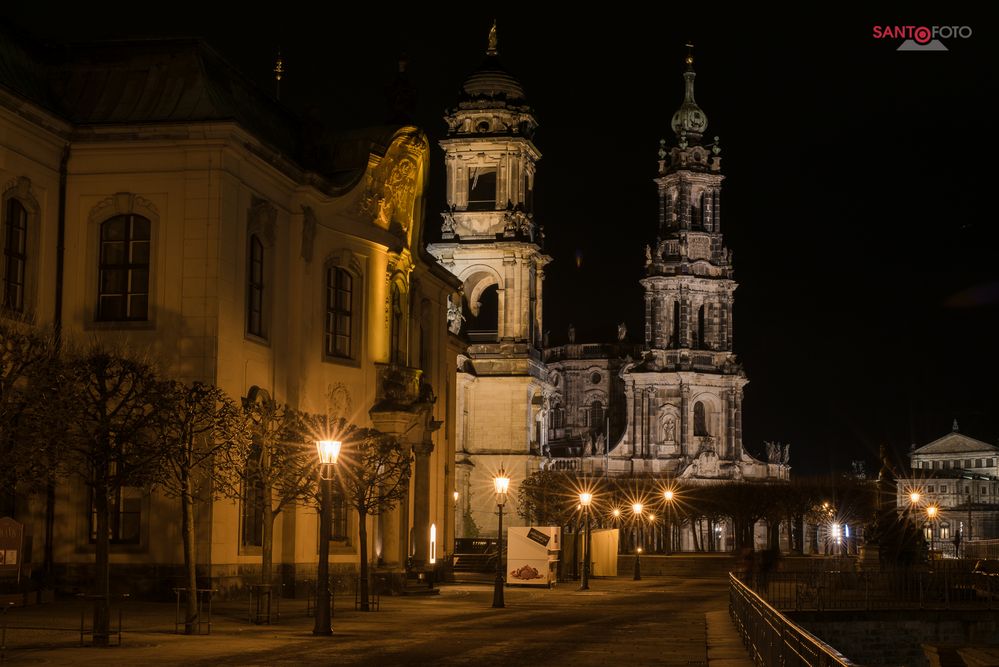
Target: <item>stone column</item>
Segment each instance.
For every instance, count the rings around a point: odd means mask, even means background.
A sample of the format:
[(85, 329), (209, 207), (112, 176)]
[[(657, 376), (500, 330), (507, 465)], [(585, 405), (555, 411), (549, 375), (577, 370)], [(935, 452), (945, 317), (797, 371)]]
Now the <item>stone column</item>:
[(690, 331), (691, 327), (690, 316), (691, 318), (691, 305), (690, 300), (686, 293), (686, 290), (682, 290), (680, 294), (680, 316), (679, 339), (678, 347), (683, 348), (689, 348), (691, 341)]
[(688, 385), (684, 384), (681, 387), (680, 425), (680, 454), (685, 455), (689, 453), (688, 451), (690, 439), (688, 433), (690, 420), (689, 416), (690, 390)]
[(430, 455), (433, 451), (435, 445), (430, 441), (425, 441), (414, 445), (415, 467), (413, 482), (413, 519), (414, 559), (418, 562), (429, 563), (430, 515)]
[(518, 338), (519, 332), (519, 319), (517, 311), (519, 304), (519, 287), (517, 279), (517, 261), (515, 257), (503, 257), (504, 281), (504, 288), (503, 293), (504, 301), (502, 305), (503, 323), (499, 333), (499, 338)]
[(725, 438), (726, 445), (725, 454), (726, 458), (736, 459), (735, 436), (735, 409), (734, 390), (727, 390), (723, 395), (726, 419)]
[(742, 388), (738, 388), (734, 390), (735, 406), (735, 453), (734, 458), (737, 459), (741, 458), (742, 428)]
[[(646, 292), (645, 299), (645, 341), (646, 347), (651, 347), (653, 344), (653, 329), (655, 318), (653, 311), (653, 305), (655, 301), (648, 291)], [(656, 346), (658, 346), (658, 335), (656, 338)]]

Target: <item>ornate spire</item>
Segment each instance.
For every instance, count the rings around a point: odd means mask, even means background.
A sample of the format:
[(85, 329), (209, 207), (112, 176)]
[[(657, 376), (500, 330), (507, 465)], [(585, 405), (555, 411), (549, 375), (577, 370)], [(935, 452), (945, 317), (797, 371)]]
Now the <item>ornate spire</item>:
[(494, 56), (498, 55), (498, 48), (497, 23), (495, 19), (488, 35), (488, 42), (487, 55)]
[(694, 96), (694, 80), (696, 75), (693, 67), (694, 59), (692, 52), (693, 44), (687, 42), (688, 53), (685, 59), (686, 67), (684, 74), (685, 85), (684, 100), (680, 107), (673, 116), (670, 126), (678, 136), (693, 144), (699, 143), (708, 124), (706, 116), (696, 103)]

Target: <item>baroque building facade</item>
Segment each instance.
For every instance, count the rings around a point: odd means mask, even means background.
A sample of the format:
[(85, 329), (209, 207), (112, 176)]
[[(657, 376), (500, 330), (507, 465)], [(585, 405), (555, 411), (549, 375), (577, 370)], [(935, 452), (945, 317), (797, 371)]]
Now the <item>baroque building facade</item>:
[[(409, 494), (395, 510), (367, 520), (374, 564), (396, 577), (409, 566), (429, 564), (445, 553), (453, 524), (455, 360), (466, 348), (445, 326), (450, 298), (459, 285), (422, 247), (424, 193), (430, 161), (426, 134), (412, 126), (379, 127), (346, 136), (332, 146), (319, 143), (287, 111), (201, 42), (175, 40), (78, 46), (47, 54), (0, 32), (0, 185), (2, 192), (4, 318), (21, 326), (55, 327), (66, 341), (97, 338), (149, 353), (167, 377), (218, 385), (234, 399), (265, 394), (296, 409), (322, 412), (332, 392), (346, 390), (353, 408), (351, 421), (396, 435), (414, 457)], [(155, 491), (127, 488), (114, 502), (111, 568), (134, 589), (171, 583), (158, 575), (182, 564), (179, 501)], [(240, 499), (215, 499), (201, 487), (196, 516), (198, 563), (216, 588), (237, 589), (260, 573), (262, 517), (248, 489)], [(44, 556), (65, 585), (87, 582), (94, 555), (92, 516), (86, 480), (68, 478), (57, 488), (52, 525), (47, 526), (40, 498), (14, 498), (13, 511), (33, 536), (33, 563), (40, 567)], [(319, 519), (315, 506), (301, 502), (280, 512), (274, 528), (274, 573), (289, 586), (315, 576)], [(358, 567), (358, 514), (337, 499), (334, 512), (332, 569), (350, 572)]]
[[(656, 180), (659, 202), (656, 242), (645, 247), (645, 315), (643, 343), (628, 343), (624, 324), (615, 343), (578, 343), (571, 328), (567, 345), (548, 347), (540, 336), (543, 268), (551, 260), (542, 253), (543, 234), (532, 218), (532, 181), (540, 155), (532, 140), (537, 123), (520, 83), (500, 64), (494, 25), (484, 63), (463, 82), (458, 107), (447, 116), (448, 134), (443, 141), (448, 197), (440, 241), (429, 250), (462, 281), (468, 319), (454, 314), (451, 322), (468, 336), (470, 346), (458, 365), (458, 512), (466, 521), (459, 534), (495, 530), (495, 507), (489, 481), (503, 465), (515, 483), (540, 468), (574, 470), (589, 475), (632, 476), (655, 475), (701, 482), (787, 479), (789, 472), (787, 448), (772, 448), (765, 463), (748, 454), (742, 444), (742, 398), (747, 379), (733, 349), (734, 266), (722, 232), (721, 193), (723, 180), (719, 142), (704, 143), (707, 117), (695, 101), (693, 56), (686, 58), (683, 102), (672, 118), (673, 143), (661, 142)], [(497, 327), (482, 326), (485, 289), (495, 286), (499, 298), (489, 302)]]

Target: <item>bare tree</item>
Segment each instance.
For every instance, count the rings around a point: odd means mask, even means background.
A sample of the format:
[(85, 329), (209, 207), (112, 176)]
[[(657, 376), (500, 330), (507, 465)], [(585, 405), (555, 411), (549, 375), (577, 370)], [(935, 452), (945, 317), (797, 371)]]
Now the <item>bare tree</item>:
[(238, 481), (232, 491), (240, 493), (246, 506), (259, 511), (261, 516), (261, 584), (271, 584), (273, 565), (273, 528), (275, 519), (290, 504), (310, 497), (314, 492), (316, 463), (313, 448), (303, 442), (307, 436), (303, 433), (301, 415), (287, 405), (279, 403), (258, 387), (252, 387), (243, 402), (243, 408), (249, 423), (250, 437), (227, 454)]
[(575, 490), (578, 486), (576, 476), (571, 472), (547, 470), (538, 470), (527, 476), (519, 487), (517, 512), (526, 521), (534, 525), (563, 527), (572, 523), (579, 515), (577, 508), (579, 500)]
[(161, 485), (167, 494), (180, 499), (186, 586), (189, 592), (186, 603), (185, 634), (192, 634), (198, 621), (195, 510), (196, 489), (203, 484), (209, 499), (234, 494), (234, 475), (228, 464), (233, 460), (227, 454), (231, 448), (244, 448), (250, 439), (248, 424), (239, 406), (220, 388), (196, 382), (189, 385), (175, 381), (167, 383), (165, 406), (168, 411), (160, 423), (159, 437), (163, 440), (166, 473)]
[(95, 582), (96, 594), (93, 619), (94, 644), (106, 645), (109, 639), (110, 611), (109, 553), (112, 529), (112, 499), (118, 498), (123, 488), (147, 486), (161, 479), (163, 470), (163, 452), (156, 435), (157, 420), (162, 418), (167, 397), (166, 387), (150, 364), (118, 350), (112, 350), (96, 342), (83, 349), (69, 354), (62, 367), (58, 407), (59, 420), (63, 429), (61, 444), (66, 470), (80, 475), (91, 490), (94, 522), (90, 532), (95, 544)]
[(347, 427), (342, 432), (341, 462), (336, 468), (336, 480), (346, 502), (358, 512), (360, 556), (360, 588), (361, 610), (369, 612), (369, 568), (367, 550), (367, 516), (376, 516), (393, 508), (406, 496), (411, 472), (412, 455), (395, 438), (374, 429)]

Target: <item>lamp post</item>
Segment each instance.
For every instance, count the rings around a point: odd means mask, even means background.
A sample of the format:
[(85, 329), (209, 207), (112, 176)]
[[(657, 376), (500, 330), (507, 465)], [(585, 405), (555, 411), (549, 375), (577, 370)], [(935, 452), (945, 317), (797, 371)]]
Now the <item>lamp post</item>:
[(494, 480), (499, 521), (498, 526), (498, 545), (496, 575), (492, 608), (501, 608), (505, 607), (504, 597), (503, 537), (503, 510), (510, 482), (502, 467)]
[(929, 521), (930, 539), (930, 556), (932, 561), (935, 542), (935, 538), (934, 521), (938, 513), (938, 509), (935, 505), (931, 505), (926, 508), (927, 517)]
[(674, 492), (668, 489), (663, 493), (666, 506), (667, 520), (666, 522), (667, 554), (672, 554), (673, 542), (673, 537), (671, 515), (671, 508), (674, 497)]
[(579, 590), (589, 590), (589, 581), (591, 554), (591, 541), (590, 506), (592, 499), (592, 494), (587, 492), (581, 492), (579, 495), (579, 500), (583, 510), (585, 519), (585, 529), (582, 582)]
[(331, 624), (331, 598), (329, 586), (329, 545), (332, 519), (331, 512), (333, 468), (337, 462), (342, 443), (335, 440), (322, 440), (316, 442), (320, 466), (320, 506), (319, 557), (317, 579), (317, 603), (313, 636), (329, 636), (333, 634)]
[(632, 506), (633, 517), (639, 527), (638, 538), (639, 543), (636, 547), (635, 554), (634, 572), (633, 579), (637, 581), (641, 579), (640, 560), (640, 555), (642, 551), (642, 528), (641, 521), (643, 509), (642, 503), (635, 502)]

